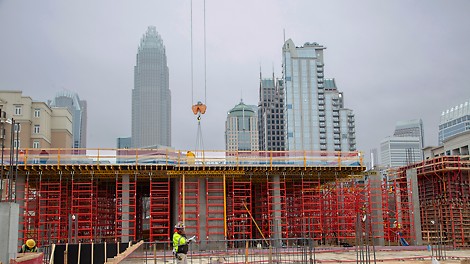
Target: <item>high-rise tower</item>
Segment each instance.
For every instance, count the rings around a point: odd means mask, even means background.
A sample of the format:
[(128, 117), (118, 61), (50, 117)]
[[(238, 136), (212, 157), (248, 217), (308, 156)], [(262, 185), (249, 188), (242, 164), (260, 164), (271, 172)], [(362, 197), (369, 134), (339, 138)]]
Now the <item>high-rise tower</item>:
[(157, 32), (155, 26), (149, 26), (142, 38), (139, 46), (134, 71), (134, 88), (132, 91), (132, 147), (139, 148), (165, 146), (171, 146), (171, 93), (169, 87), (169, 72), (165, 48), (162, 38)]
[(64, 107), (68, 109), (72, 115), (73, 129), (73, 145), (70, 147), (77, 148), (86, 148), (87, 117), (87, 102), (84, 100), (80, 100), (78, 94), (68, 91), (61, 91), (56, 94), (53, 100), (49, 101), (49, 105), (52, 107)]
[(311, 151), (315, 150), (328, 151), (356, 151), (355, 132), (355, 124), (353, 111), (344, 107), (343, 93), (337, 90), (335, 79), (324, 79), (324, 68), (323, 53), (324, 47), (316, 43), (305, 43), (304, 46), (298, 47), (289, 39), (283, 45), (283, 75), (285, 94), (285, 98), (287, 142), (287, 149), (291, 151)]
[(260, 84), (258, 110), (259, 143), (260, 150), (273, 151), (285, 151), (285, 129), (284, 106), (284, 92), (283, 81), (282, 79), (268, 78), (260, 78)]
[(442, 112), (440, 120), (439, 127), (438, 141), (439, 145), (443, 145), (444, 141), (452, 137), (462, 133), (466, 131), (470, 131), (470, 100), (461, 104), (446, 110)]
[(393, 136), (400, 137), (418, 137), (420, 141), (420, 144), (421, 148), (424, 148), (424, 134), (423, 121), (420, 119), (416, 119), (412, 120), (400, 121), (396, 123), (395, 131)]
[(393, 136), (385, 138), (381, 142), (381, 165), (385, 167), (399, 167), (408, 165), (423, 160), (424, 132), (423, 127), (423, 123), (421, 119), (401, 121), (397, 122)]
[(242, 101), (228, 112), (227, 117), (225, 129), (226, 149), (228, 151), (259, 151), (258, 136), (258, 119), (256, 111), (256, 106), (252, 105), (245, 105)]

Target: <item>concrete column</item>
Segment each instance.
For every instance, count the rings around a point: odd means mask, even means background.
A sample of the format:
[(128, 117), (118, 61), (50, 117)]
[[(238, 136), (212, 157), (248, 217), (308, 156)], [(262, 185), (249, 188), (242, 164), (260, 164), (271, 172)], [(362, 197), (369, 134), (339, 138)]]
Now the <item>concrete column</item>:
[(5, 263), (10, 263), (9, 259), (16, 259), (16, 253), (18, 249), (18, 233), (19, 205), (16, 203), (10, 203), (2, 202), (0, 205), (0, 237), (1, 241), (0, 242), (2, 246), (0, 246), (0, 262)]
[(128, 176), (127, 174), (122, 176), (122, 227), (121, 242), (124, 243), (130, 242), (129, 241), (130, 236), (129, 231), (129, 227), (130, 229), (129, 222), (130, 218), (129, 211), (130, 211), (129, 206), (129, 192), (130, 188), (129, 183), (129, 174)]
[(371, 188), (370, 198), (372, 203), (371, 204), (371, 210), (372, 232), (371, 236), (376, 237), (374, 240), (374, 244), (378, 246), (385, 246), (384, 233), (384, 225), (382, 203), (383, 203), (381, 189), (382, 177), (378, 171), (374, 171), (373, 175), (369, 175), (370, 184)]
[(421, 219), (420, 215), (419, 198), (418, 186), (417, 173), (416, 169), (410, 169), (406, 171), (408, 186), (411, 186), (412, 191), (409, 195), (410, 202), (412, 200), (412, 205), (410, 209), (410, 222), (413, 223), (414, 230), (410, 230), (414, 233), (415, 239), (416, 237), (415, 245), (423, 245), (422, 236)]
[(282, 237), (282, 218), (281, 211), (282, 211), (280, 185), (280, 179), (279, 175), (273, 175), (272, 177), (273, 201), (272, 209), (274, 213), (273, 218), (272, 229), (273, 227), (273, 238), (275, 239), (274, 244), (275, 247), (281, 247), (282, 245), (281, 241)]
[(179, 187), (180, 183), (180, 179), (176, 178), (177, 179), (171, 179), (171, 191), (170, 195), (171, 199), (171, 206), (170, 211), (172, 212), (171, 215), (170, 224), (171, 226), (170, 231), (170, 237), (172, 236), (173, 232), (173, 228), (174, 226), (177, 222), (179, 217), (179, 213), (178, 209), (179, 209), (180, 198)]
[[(207, 189), (206, 182), (205, 178), (201, 177), (197, 180), (199, 180), (199, 198), (198, 196), (199, 202), (199, 230), (200, 234), (199, 235), (200, 237), (196, 238), (202, 243), (199, 243), (199, 249), (201, 250), (205, 250), (207, 245), (205, 241), (207, 237), (206, 227), (207, 213), (206, 207), (207, 195)], [(191, 236), (194, 234), (188, 234)]]
[[(25, 189), (25, 175), (19, 173), (16, 181), (15, 184), (16, 195), (15, 193), (16, 201), (19, 206), (19, 229), (24, 229), (20, 226), (23, 224), (24, 212)], [(19, 233), (18, 236), (18, 240), (19, 238), (18, 244), (20, 244), (23, 239), (23, 233)]]

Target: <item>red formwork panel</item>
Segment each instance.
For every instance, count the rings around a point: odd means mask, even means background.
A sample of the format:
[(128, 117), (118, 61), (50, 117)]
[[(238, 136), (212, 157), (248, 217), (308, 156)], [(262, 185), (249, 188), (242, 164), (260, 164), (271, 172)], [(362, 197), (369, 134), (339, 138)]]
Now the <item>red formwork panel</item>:
[(116, 229), (115, 234), (115, 241), (118, 242), (123, 241), (123, 237), (128, 237), (129, 240), (135, 240), (137, 235), (136, 223), (137, 211), (136, 177), (128, 175), (118, 175), (116, 181), (116, 201), (115, 199), (116, 206), (115, 217), (116, 221), (115, 226)]
[(238, 240), (241, 239), (252, 239), (253, 230), (253, 226), (251, 217), (252, 205), (251, 201), (252, 197), (252, 184), (251, 179), (239, 179), (234, 177), (227, 183), (227, 233), (228, 239)]
[[(416, 166), (418, 177), (418, 188), (420, 203), (421, 224), (423, 241), (429, 243), (443, 243), (448, 244), (454, 247), (470, 247), (470, 186), (469, 171), (470, 163), (466, 160), (462, 160), (457, 156), (447, 156), (435, 158), (431, 160), (427, 160)], [(405, 170), (400, 172), (405, 176)]]
[(223, 179), (211, 178), (206, 178), (206, 240), (214, 240), (219, 239), (225, 235), (224, 226), (224, 196), (225, 196), (223, 183)]
[(72, 241), (87, 243), (94, 241), (94, 229), (95, 219), (97, 215), (95, 206), (96, 200), (95, 201), (96, 193), (96, 186), (92, 178), (72, 178), (72, 186), (71, 191), (72, 205), (71, 209), (72, 219)]
[(164, 241), (169, 239), (171, 234), (170, 217), (170, 179), (158, 179), (150, 178), (150, 199), (149, 218), (150, 216), (149, 225), (150, 241)]
[[(199, 215), (200, 212), (199, 203), (200, 192), (199, 179), (198, 177), (185, 177), (184, 180), (180, 180), (179, 191), (181, 199), (183, 196), (183, 188), (184, 190), (184, 209), (183, 206), (183, 201), (180, 201), (179, 206), (179, 220), (184, 221), (187, 234), (193, 234), (197, 237), (200, 237), (199, 226), (200, 226)], [(184, 220), (183, 218), (183, 211), (184, 213)], [(182, 185), (184, 181), (184, 186)]]

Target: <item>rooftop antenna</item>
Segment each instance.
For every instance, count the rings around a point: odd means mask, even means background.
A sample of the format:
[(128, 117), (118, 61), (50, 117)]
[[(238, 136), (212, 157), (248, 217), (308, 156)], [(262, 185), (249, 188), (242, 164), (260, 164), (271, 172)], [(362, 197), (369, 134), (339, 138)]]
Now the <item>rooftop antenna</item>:
[(283, 29), (283, 40), (284, 44), (286, 40), (285, 33), (285, 29)]

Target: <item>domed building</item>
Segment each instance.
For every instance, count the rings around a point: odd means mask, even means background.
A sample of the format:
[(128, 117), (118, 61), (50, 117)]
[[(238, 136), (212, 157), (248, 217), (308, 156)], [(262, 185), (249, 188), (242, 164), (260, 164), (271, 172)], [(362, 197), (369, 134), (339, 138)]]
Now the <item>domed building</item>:
[(227, 115), (225, 133), (226, 151), (259, 151), (258, 130), (257, 106), (244, 104), (242, 100), (242, 101), (229, 111)]

